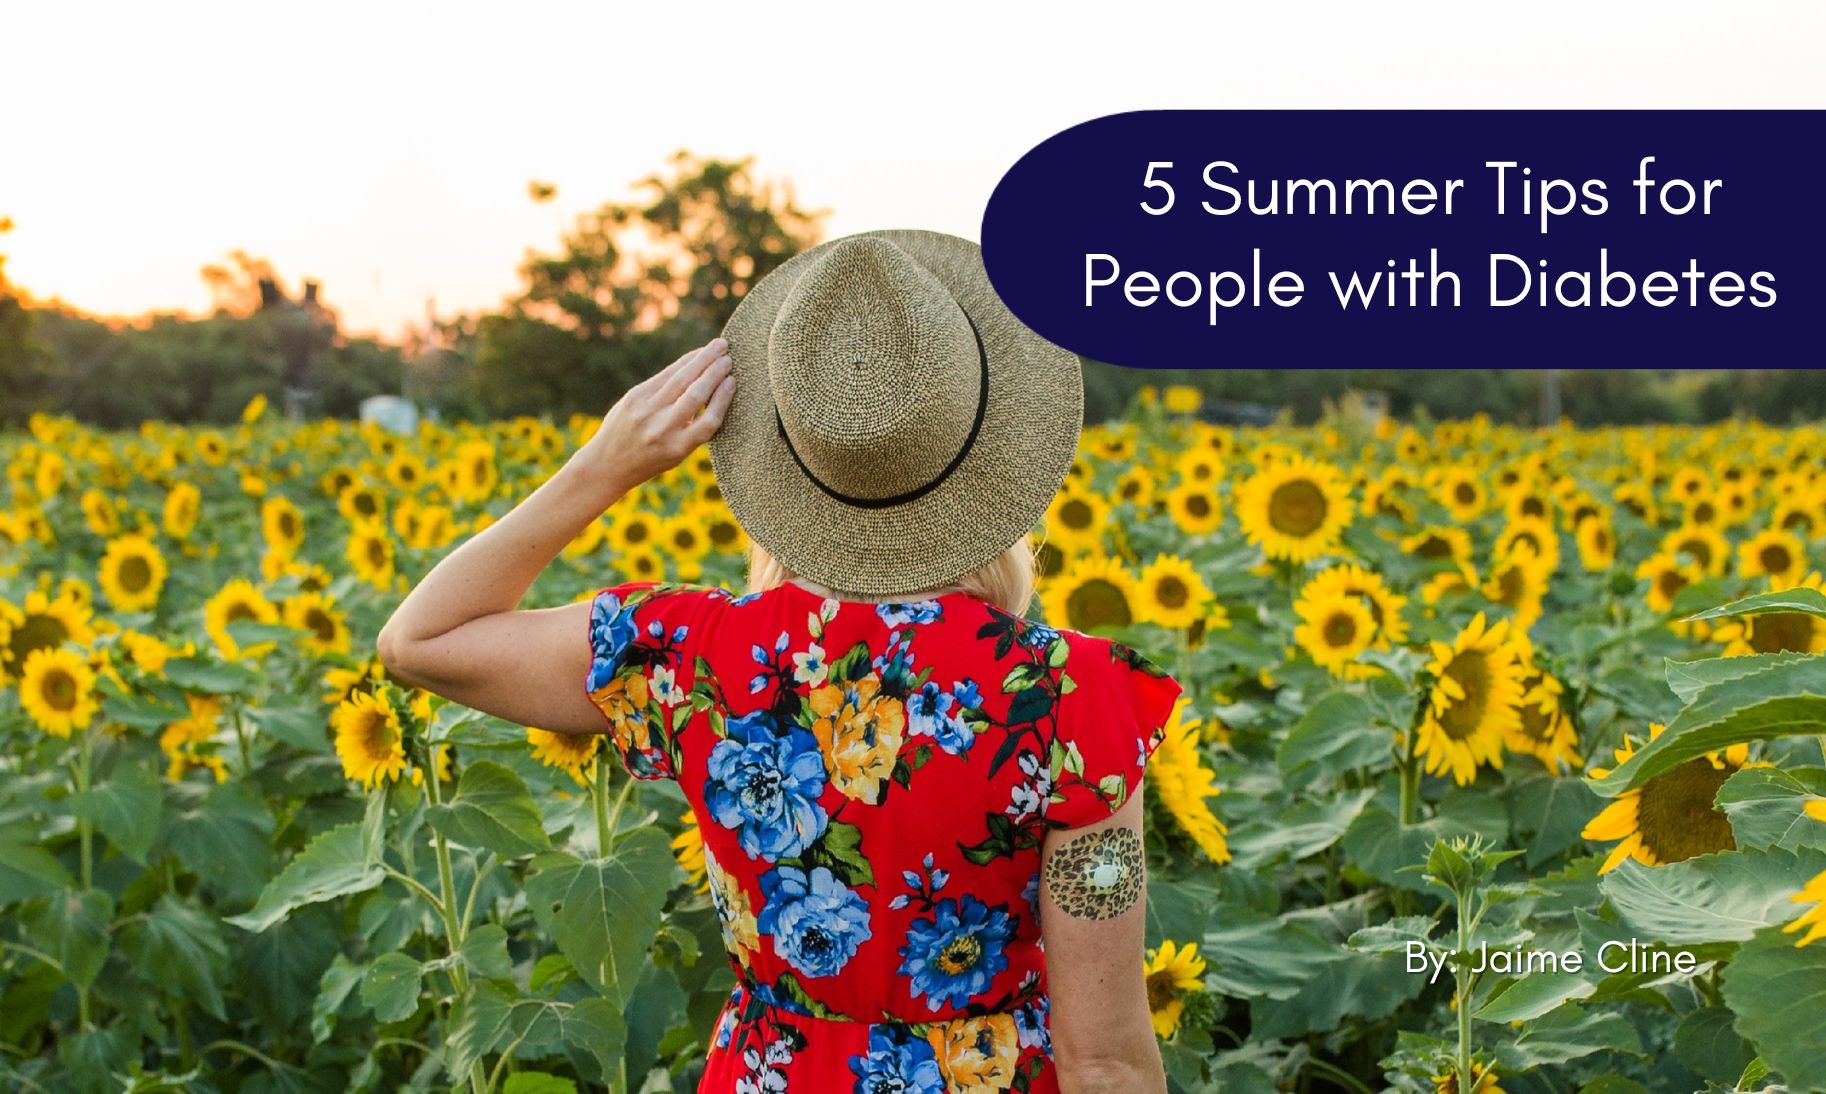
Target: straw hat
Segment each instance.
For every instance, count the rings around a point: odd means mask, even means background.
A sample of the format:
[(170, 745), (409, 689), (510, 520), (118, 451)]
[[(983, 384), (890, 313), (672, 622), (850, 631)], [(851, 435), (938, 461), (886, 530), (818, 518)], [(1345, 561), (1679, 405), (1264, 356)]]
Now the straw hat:
[(882, 230), (829, 240), (787, 260), (750, 289), (723, 329), (736, 379), (734, 398), (709, 448), (722, 495), (747, 534), (797, 574), (837, 591), (875, 596), (937, 588), (993, 559), (1035, 526), (1059, 488), (1075, 454), (1084, 409), (1080, 359), (1025, 327), (1003, 304), (987, 279), (978, 244), (951, 235), (920, 230)]

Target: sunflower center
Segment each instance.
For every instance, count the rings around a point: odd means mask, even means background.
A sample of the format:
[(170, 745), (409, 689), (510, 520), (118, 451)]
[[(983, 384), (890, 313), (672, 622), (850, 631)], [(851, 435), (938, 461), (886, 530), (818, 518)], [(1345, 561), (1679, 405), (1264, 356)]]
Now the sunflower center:
[(1525, 591), (1525, 583), (1520, 565), (1512, 564), (1500, 571), (1498, 578), (1499, 595), (1496, 601), (1508, 606), (1515, 606), (1520, 600)]
[(370, 537), (365, 546), (368, 560), (371, 566), (377, 569), (383, 567), (386, 562), (385, 546), (378, 537)]
[(1046, 541), (1037, 548), (1035, 555), (1035, 565), (1037, 574), (1042, 577), (1051, 577), (1062, 571), (1065, 564), (1065, 557), (1056, 545)]
[(1181, 608), (1188, 602), (1189, 592), (1184, 582), (1177, 577), (1169, 575), (1161, 578), (1155, 585), (1155, 598), (1161, 606), (1169, 608)]
[(295, 537), (297, 532), (297, 519), (291, 512), (282, 512), (279, 518), (278, 525), (282, 538), (289, 540)]
[(1317, 484), (1305, 479), (1296, 479), (1278, 486), (1269, 498), (1269, 521), (1278, 532), (1293, 536), (1307, 536), (1317, 531), (1325, 522), (1329, 506), (1324, 493)]
[(1801, 613), (1782, 612), (1758, 615), (1749, 618), (1750, 644), (1758, 653), (1793, 652), (1807, 653), (1812, 651), (1813, 631), (1812, 617)]
[(1158, 1012), (1166, 1007), (1177, 998), (1176, 976), (1171, 969), (1162, 969), (1149, 974), (1146, 979), (1147, 996), (1150, 1010)]
[(1678, 552), (1687, 555), (1703, 567), (1709, 567), (1711, 562), (1711, 551), (1709, 547), (1704, 541), (1694, 537), (1683, 542), (1678, 546)]
[(1729, 764), (1720, 770), (1703, 757), (1693, 759), (1649, 780), (1641, 790), (1638, 806), (1638, 829), (1644, 846), (1661, 862), (1673, 862), (1712, 852), (1734, 849), (1735, 843), (1727, 816), (1713, 805), (1717, 790), (1736, 769)]
[(1092, 578), (1073, 590), (1067, 600), (1067, 613), (1072, 626), (1085, 630), (1102, 625), (1126, 626), (1132, 622), (1131, 608), (1121, 588), (1104, 578)]
[(55, 617), (46, 615), (27, 615), (25, 622), (19, 625), (14, 631), (10, 645), (11, 656), (15, 664), (23, 665), (24, 660), (35, 650), (60, 647), (69, 637), (69, 632), (65, 625)]
[(365, 750), (373, 758), (382, 759), (388, 756), (397, 740), (397, 736), (384, 712), (371, 710), (365, 714), (359, 737)]
[(61, 669), (51, 669), (42, 679), (40, 690), (45, 703), (57, 712), (68, 713), (75, 708), (77, 700), (77, 687), (75, 679), (68, 671)]
[(1686, 577), (1677, 571), (1669, 568), (1659, 574), (1656, 581), (1657, 587), (1662, 594), (1670, 599), (1689, 583)]
[(1766, 572), (1773, 574), (1785, 574), (1792, 565), (1792, 557), (1787, 549), (1781, 545), (1771, 544), (1763, 548), (1759, 554), (1759, 560)]
[(1185, 511), (1189, 516), (1202, 519), (1209, 516), (1212, 511), (1212, 504), (1210, 499), (1202, 494), (1191, 494), (1186, 497), (1183, 503)]
[(1531, 496), (1523, 499), (1519, 508), (1523, 515), (1534, 517), (1545, 516), (1546, 508), (1542, 500), (1537, 497)]
[(624, 535), (626, 542), (630, 544), (638, 544), (643, 543), (650, 537), (650, 530), (643, 521), (633, 521), (627, 525)]
[(1092, 513), (1090, 508), (1083, 500), (1073, 499), (1064, 503), (1060, 508), (1061, 523), (1067, 527), (1080, 531), (1088, 528), (1092, 521)]
[(224, 620), (225, 625), (237, 622), (257, 620), (257, 616), (251, 606), (242, 600), (232, 604), (225, 613)]
[(1703, 524), (1710, 524), (1717, 516), (1716, 507), (1709, 501), (1703, 501), (1694, 506), (1691, 518), (1694, 523)]
[(1450, 544), (1441, 537), (1430, 535), (1415, 547), (1414, 554), (1418, 557), (1431, 560), (1451, 557), (1452, 552)]
[(320, 641), (327, 643), (334, 641), (336, 634), (335, 622), (323, 611), (319, 609), (314, 609), (307, 613), (305, 619), (308, 629), (312, 631)]
[(708, 533), (710, 540), (719, 547), (727, 547), (735, 542), (738, 534), (738, 529), (732, 522), (720, 520), (710, 525)]
[(1476, 650), (1468, 650), (1458, 654), (1445, 671), (1445, 675), (1457, 683), (1464, 691), (1464, 698), (1452, 700), (1440, 717), (1440, 724), (1447, 735), (1457, 741), (1475, 736), (1483, 722), (1492, 683), (1492, 671), (1486, 653)]
[(365, 517), (371, 517), (378, 511), (378, 501), (373, 495), (366, 493), (356, 494), (353, 500), (352, 507), (360, 514)]
[(118, 570), (118, 581), (122, 588), (130, 592), (141, 592), (151, 585), (152, 572), (150, 564), (144, 556), (133, 555), (125, 558), (121, 563)]
[(1468, 505), (1476, 501), (1476, 490), (1470, 483), (1461, 481), (1454, 487), (1454, 498), (1460, 505)]
[(1334, 648), (1344, 648), (1349, 646), (1356, 640), (1358, 632), (1358, 623), (1349, 613), (1339, 612), (1328, 616), (1322, 631), (1326, 644)]

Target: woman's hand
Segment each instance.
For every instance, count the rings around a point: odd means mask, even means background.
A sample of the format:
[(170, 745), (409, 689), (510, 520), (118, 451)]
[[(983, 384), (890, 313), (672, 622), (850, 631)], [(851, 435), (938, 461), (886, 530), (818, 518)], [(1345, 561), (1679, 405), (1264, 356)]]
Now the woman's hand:
[(719, 337), (696, 349), (629, 389), (609, 410), (595, 433), (580, 451), (593, 466), (632, 486), (643, 482), (678, 465), (717, 431), (733, 393), (734, 380), (725, 340)]
[(412, 590), (377, 636), (378, 655), (396, 677), (465, 705), (525, 725), (556, 731), (606, 732), (607, 721), (586, 696), (583, 684), (589, 666), (588, 601), (529, 611), (517, 608), (528, 588), (559, 551), (627, 491), (679, 463), (717, 430), (734, 389), (724, 340), (719, 337), (631, 388), (606, 415), (599, 429), (559, 470), (510, 512), (446, 556)]

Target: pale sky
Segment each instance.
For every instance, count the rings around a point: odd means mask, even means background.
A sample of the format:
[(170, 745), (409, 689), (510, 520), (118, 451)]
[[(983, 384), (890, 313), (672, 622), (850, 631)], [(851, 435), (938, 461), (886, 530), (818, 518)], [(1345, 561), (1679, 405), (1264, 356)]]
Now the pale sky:
[[(0, 0), (0, 212), (18, 226), (0, 240), (12, 278), (33, 293), (107, 315), (208, 307), (199, 268), (239, 248), (270, 259), (289, 282), (316, 277), (351, 329), (394, 336), (434, 298), (441, 313), (492, 307), (514, 291), (527, 248), (549, 249), (576, 212), (630, 196), (630, 186), (680, 148), (722, 157), (754, 156), (761, 176), (792, 179), (803, 206), (831, 208), (828, 233), (915, 226), (977, 237), (983, 206), (1000, 175), (1031, 146), (1065, 126), (1116, 110), (1177, 107), (1826, 107), (1826, 5), (1813, 0), (1773, 2), (1311, 3), (1260, 5), (999, 4), (592, 3), (45, 3)], [(535, 177), (558, 185), (556, 202), (534, 206), (526, 186)]]

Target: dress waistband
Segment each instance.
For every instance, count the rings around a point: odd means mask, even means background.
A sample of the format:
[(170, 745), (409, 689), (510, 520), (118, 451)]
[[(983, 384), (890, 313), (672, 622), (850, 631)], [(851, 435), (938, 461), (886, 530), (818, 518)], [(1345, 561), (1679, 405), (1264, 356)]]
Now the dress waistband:
[(870, 1017), (861, 1017), (840, 1012), (809, 998), (783, 997), (769, 987), (739, 976), (726, 1006), (732, 1008), (737, 1021), (749, 1021), (765, 1016), (787, 1016), (793, 1019), (897, 1026), (922, 1037), (932, 1030), (943, 1030), (960, 1023), (971, 1023), (1002, 1016), (1012, 1017), (1018, 1026), (1023, 1024), (1038, 1025), (1044, 1023), (1049, 1001), (1045, 993), (1038, 990), (1037, 983), (1025, 984), (1014, 992), (1004, 1008), (948, 1017), (917, 1021), (886, 1014)]

